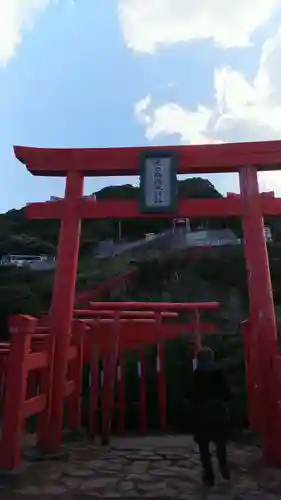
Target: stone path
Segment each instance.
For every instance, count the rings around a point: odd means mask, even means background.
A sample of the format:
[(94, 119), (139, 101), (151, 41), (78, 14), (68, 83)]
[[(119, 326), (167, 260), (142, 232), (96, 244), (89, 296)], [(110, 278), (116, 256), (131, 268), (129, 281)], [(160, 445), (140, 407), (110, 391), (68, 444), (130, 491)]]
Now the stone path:
[(232, 474), (231, 485), (217, 481), (217, 485), (211, 492), (201, 486), (201, 472), (198, 453), (191, 437), (187, 436), (167, 436), (158, 437), (113, 439), (109, 447), (101, 447), (85, 438), (78, 441), (64, 444), (64, 449), (67, 453), (67, 459), (50, 462), (23, 463), (22, 473), (12, 477), (0, 477), (0, 498), (13, 498), (13, 493), (30, 498), (34, 495), (42, 500), (53, 498), (85, 498), (89, 496), (99, 498), (168, 498), (220, 500), (224, 499), (249, 500), (255, 499), (276, 500), (281, 498), (281, 471), (269, 469), (262, 467), (259, 448), (251, 446), (230, 445), (229, 452)]

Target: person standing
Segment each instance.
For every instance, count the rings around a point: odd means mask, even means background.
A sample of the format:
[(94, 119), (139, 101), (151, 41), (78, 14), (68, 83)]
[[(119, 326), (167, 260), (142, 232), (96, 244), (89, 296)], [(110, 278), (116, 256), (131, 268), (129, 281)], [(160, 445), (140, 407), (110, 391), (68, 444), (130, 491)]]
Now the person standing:
[(211, 349), (206, 347), (201, 349), (197, 354), (197, 366), (192, 375), (189, 396), (192, 408), (193, 434), (199, 448), (200, 458), (203, 470), (203, 483), (208, 486), (213, 486), (215, 481), (210, 450), (210, 443), (214, 442), (220, 471), (223, 479), (228, 480), (230, 475), (227, 457), (227, 443), (229, 430), (229, 426), (227, 404), (231, 396), (230, 389), (222, 370), (214, 363), (214, 354)]

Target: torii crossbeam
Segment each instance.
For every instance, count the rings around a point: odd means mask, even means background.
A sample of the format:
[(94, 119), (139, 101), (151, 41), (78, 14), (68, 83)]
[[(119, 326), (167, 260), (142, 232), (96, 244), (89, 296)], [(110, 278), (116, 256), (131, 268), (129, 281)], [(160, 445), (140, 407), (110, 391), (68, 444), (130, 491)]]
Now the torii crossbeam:
[[(279, 417), (277, 419), (276, 406), (280, 398), (280, 390), (272, 373), (271, 367), (278, 354), (278, 347), (274, 307), (266, 244), (264, 234), (263, 215), (281, 215), (281, 199), (271, 194), (259, 194), (257, 171), (281, 170), (281, 141), (268, 142), (227, 144), (199, 146), (173, 146), (162, 148), (59, 149), (48, 149), (15, 147), (15, 155), (33, 175), (66, 177), (66, 187), (64, 200), (54, 202), (30, 204), (27, 208), (27, 217), (32, 218), (44, 219), (56, 218), (61, 220), (61, 224), (56, 274), (53, 293), (50, 323), (51, 331), (56, 339), (55, 350), (53, 397), (50, 426), (51, 430), (47, 444), (52, 451), (56, 451), (60, 445), (63, 413), (63, 399), (67, 361), (66, 355), (74, 303), (81, 219), (89, 218), (184, 217), (197, 217), (240, 216), (243, 220), (245, 256), (248, 275), (251, 323), (258, 340), (255, 354), (259, 357), (260, 377), (264, 402), (262, 409), (260, 435), (264, 454), (270, 463), (281, 461), (281, 431)], [(239, 176), (241, 195), (218, 199), (180, 200), (176, 209), (169, 213), (140, 213), (137, 201), (97, 201), (82, 198), (84, 176), (138, 175), (140, 171), (140, 157), (144, 154), (161, 157), (163, 152), (164, 156), (171, 155), (175, 156), (177, 173), (183, 174), (218, 173), (238, 172)]]

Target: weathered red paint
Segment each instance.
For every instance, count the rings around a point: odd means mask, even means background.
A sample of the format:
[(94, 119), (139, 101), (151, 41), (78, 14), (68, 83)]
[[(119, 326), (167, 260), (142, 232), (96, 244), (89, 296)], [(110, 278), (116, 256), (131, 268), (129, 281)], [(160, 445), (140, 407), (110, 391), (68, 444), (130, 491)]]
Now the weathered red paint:
[[(113, 318), (115, 314), (113, 310), (106, 310), (100, 309), (102, 310), (79, 309), (75, 309), (73, 312), (74, 317), (85, 318)], [(155, 314), (154, 311), (146, 310), (137, 311), (133, 310), (125, 311), (127, 310), (122, 310), (119, 314), (119, 318), (129, 318), (136, 319), (149, 318), (153, 318)], [(178, 318), (178, 312), (169, 312), (165, 311), (160, 313), (163, 318)]]
[[(157, 343), (157, 331), (155, 321), (150, 319), (141, 320), (127, 319), (120, 320), (119, 333), (119, 347), (122, 349), (137, 349), (146, 346), (152, 345)], [(112, 321), (109, 319), (101, 319), (97, 324), (93, 325), (90, 331), (86, 335), (84, 347), (84, 356), (85, 362), (89, 361), (91, 356), (93, 339), (93, 332), (95, 336), (96, 347), (102, 351), (107, 347), (107, 339), (111, 332)], [(193, 343), (194, 323), (184, 324), (171, 323), (173, 324), (163, 324), (161, 327), (162, 340), (171, 340), (182, 334), (191, 333), (190, 342)], [(200, 325), (200, 332), (204, 334), (210, 334), (214, 333), (218, 330), (214, 324), (201, 322)]]
[(145, 364), (145, 355), (144, 348), (139, 349), (139, 364), (140, 368), (139, 379), (139, 388), (140, 410), (140, 429), (143, 435), (145, 435), (147, 431), (147, 416), (146, 393), (146, 387)]
[(30, 349), (31, 335), (34, 331), (36, 323), (35, 319), (28, 316), (23, 316), (19, 317), (15, 316), (10, 319), (10, 329), (12, 337), (11, 349), (8, 356), (7, 363), (6, 388), (3, 408), (2, 433), (0, 448), (0, 468), (12, 469), (18, 466), (21, 460), (20, 451), (20, 446), (23, 428), (23, 408), (25, 401), (27, 384), (28, 368), (28, 356)]
[(77, 200), (83, 195), (83, 176), (75, 171), (67, 175), (65, 195), (67, 201), (64, 209), (64, 213), (61, 225), (56, 272), (54, 284), (52, 303), (50, 314), (50, 332), (54, 340), (54, 356), (52, 400), (51, 411), (49, 426), (49, 432), (44, 445), (46, 451), (53, 452), (58, 451), (61, 441), (63, 414), (65, 395), (65, 384), (67, 372), (67, 355), (70, 338), (71, 325), (72, 319), (72, 311), (74, 307), (76, 275), (77, 270), (81, 222), (76, 213)]
[(248, 399), (247, 403), (248, 409), (248, 415), (249, 425), (252, 430), (258, 432), (261, 427), (260, 417), (262, 413), (261, 408), (262, 400), (260, 392), (261, 386), (261, 382), (259, 379), (259, 368), (257, 362), (256, 352), (257, 348), (257, 337), (254, 333), (250, 321), (246, 320), (241, 324), (244, 344), (244, 355), (246, 378), (246, 384)]
[[(173, 213), (173, 217), (181, 218), (204, 217), (212, 218), (224, 216), (227, 217), (243, 217), (243, 211), (241, 197), (239, 196), (229, 196), (225, 198), (209, 199), (185, 199), (179, 200), (177, 210)], [(134, 200), (121, 200), (97, 201), (86, 199), (80, 199), (77, 204), (77, 215), (82, 219), (90, 219), (113, 218), (121, 219), (136, 218), (142, 218), (144, 214), (140, 214), (138, 202)], [(26, 209), (26, 216), (30, 219), (61, 219), (63, 215), (63, 207), (64, 201), (54, 201), (56, 202), (33, 203), (29, 204)], [(260, 199), (261, 209), (263, 214), (269, 216), (279, 215), (281, 211), (281, 198), (270, 198), (266, 197), (262, 194)], [(167, 214), (160, 214), (146, 214), (146, 219), (159, 218), (167, 218)]]
[[(97, 343), (93, 332), (91, 332), (91, 339), (89, 353), (88, 362), (90, 365), (90, 400), (89, 413), (88, 417), (89, 419), (88, 423), (89, 433), (91, 437), (95, 437), (98, 431), (98, 407), (99, 385), (99, 351)], [(85, 361), (85, 353), (84, 355), (84, 363)]]
[(248, 274), (248, 282), (250, 305), (251, 328), (253, 328), (253, 335), (257, 336), (256, 354), (259, 359), (259, 374), (261, 399), (266, 403), (260, 406), (261, 414), (259, 418), (261, 423), (260, 430), (261, 441), (264, 455), (268, 462), (275, 463), (281, 455), (279, 443), (277, 443), (276, 437), (280, 429), (280, 422), (276, 422), (276, 415), (275, 402), (280, 396), (281, 388), (276, 386), (276, 381), (272, 375), (272, 360), (278, 356), (278, 344), (273, 297), (267, 251), (264, 233), (263, 219), (259, 201), (259, 192), (257, 172), (256, 168), (252, 166), (245, 166), (239, 174), (241, 194), (243, 202), (243, 219), (244, 235), (245, 257)]
[(160, 428), (162, 433), (166, 433), (167, 429), (166, 399), (165, 369), (164, 365), (165, 361), (165, 357), (163, 341), (162, 334), (162, 320), (161, 313), (157, 312), (155, 315), (156, 328), (157, 342), (157, 357), (156, 361), (157, 377), (158, 386), (159, 406), (159, 416)]
[(93, 309), (108, 309), (116, 311), (126, 310), (137, 311), (147, 310), (155, 312), (157, 311), (162, 312), (167, 312), (192, 311), (196, 309), (203, 310), (216, 310), (220, 308), (220, 303), (216, 302), (193, 302), (181, 303), (159, 302), (91, 302), (90, 304)]
[(44, 176), (65, 176), (69, 172), (80, 172), (87, 176), (139, 175), (139, 158), (142, 153), (162, 149), (176, 154), (178, 163), (178, 174), (220, 173), (235, 172), (239, 171), (241, 166), (254, 164), (258, 170), (279, 170), (281, 166), (281, 141), (272, 141), (270, 142), (254, 142), (226, 144), (177, 146), (151, 147), (104, 148), (86, 149), (49, 149), (15, 146), (14, 151), (17, 158), (23, 163), (32, 174)]
[(106, 348), (103, 354), (103, 375), (102, 398), (102, 427), (101, 432), (103, 444), (108, 444), (110, 437), (112, 420), (114, 408), (114, 386), (116, 371), (118, 356), (119, 344), (118, 311), (116, 314), (115, 321), (111, 325), (111, 333), (107, 339)]
[(119, 349), (118, 362), (118, 370), (117, 374), (118, 382), (117, 380), (118, 386), (118, 429), (119, 435), (124, 435), (125, 429), (125, 374), (124, 351), (121, 349)]
[(194, 343), (194, 355), (195, 357), (201, 347), (201, 332), (200, 313), (198, 309), (195, 309), (193, 313), (193, 321), (194, 329), (193, 333)]
[(81, 420), (81, 402), (80, 400), (81, 396), (83, 361), (85, 332), (87, 327), (81, 320), (74, 320), (72, 326), (72, 344), (74, 348), (73, 358), (69, 360), (68, 366), (69, 370), (69, 380), (74, 382), (74, 388), (67, 400), (68, 428), (73, 431), (80, 430)]

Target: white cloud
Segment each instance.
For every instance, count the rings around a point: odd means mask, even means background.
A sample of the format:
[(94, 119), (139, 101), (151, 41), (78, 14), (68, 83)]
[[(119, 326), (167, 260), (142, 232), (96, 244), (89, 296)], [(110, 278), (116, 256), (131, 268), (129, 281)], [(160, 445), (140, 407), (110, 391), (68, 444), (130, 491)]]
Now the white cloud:
[(49, 5), (54, 0), (0, 0), (0, 65), (5, 65), (14, 55), (21, 42), (23, 31), (31, 27), (37, 15)]
[(135, 114), (138, 119), (145, 124), (148, 124), (151, 119), (147, 113), (147, 110), (151, 103), (151, 98), (150, 96), (146, 96), (146, 97), (138, 101), (135, 105)]
[(269, 19), (274, 10), (279, 6), (281, 0), (153, 0), (119, 0), (119, 17), (124, 37), (127, 44), (132, 50), (139, 52), (153, 53), (159, 46), (163, 45), (202, 39), (211, 39), (217, 44), (225, 48), (234, 47), (244, 47), (250, 43), (251, 36), (257, 28), (265, 24)]
[(209, 142), (205, 133), (210, 119), (212, 115), (212, 111), (200, 105), (196, 113), (182, 108), (177, 104), (173, 103), (168, 103), (155, 109), (150, 110), (152, 97), (148, 96), (137, 102), (135, 106), (135, 115), (139, 121), (146, 126), (146, 135), (147, 139), (151, 140), (160, 135), (169, 135), (180, 134), (181, 138), (183, 142), (190, 142), (197, 144)]
[[(167, 103), (157, 108), (153, 108), (152, 98), (146, 99), (146, 106), (140, 111), (136, 104), (135, 113), (139, 121), (145, 125), (146, 137), (151, 140), (161, 136), (168, 136), (174, 134), (178, 134), (182, 143), (200, 143), (269, 140), (281, 139), (281, 78), (279, 69), (281, 58), (281, 28), (278, 33), (264, 44), (260, 60), (259, 68), (252, 82), (247, 82), (242, 74), (227, 67), (214, 70), (214, 86), (216, 103), (213, 109), (199, 105), (195, 111), (184, 108), (175, 103)], [(262, 173), (261, 180), (263, 187), (274, 187), (281, 191), (281, 173)]]

